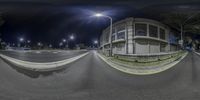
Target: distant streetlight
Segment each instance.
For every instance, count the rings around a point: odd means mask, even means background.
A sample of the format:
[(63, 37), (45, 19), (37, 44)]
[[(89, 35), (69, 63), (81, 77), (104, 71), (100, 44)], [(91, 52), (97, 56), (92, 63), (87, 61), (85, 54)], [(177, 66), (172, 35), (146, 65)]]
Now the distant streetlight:
[(64, 44), (66, 41), (66, 39), (63, 39)]
[(94, 42), (94, 48), (96, 46), (98, 49), (98, 42), (99, 41), (95, 40), (94, 40), (93, 44)]
[(39, 42), (36, 44), (39, 46), (41, 46), (41, 43)]
[(60, 48), (63, 44), (61, 41), (59, 44)]
[(18, 46), (21, 47), (24, 41), (24, 39), (25, 38), (21, 37), (19, 39), (20, 44), (19, 42)]
[(32, 41), (28, 40), (27, 43), (30, 43)]
[(74, 36), (72, 34), (70, 37), (70, 40), (74, 40)]
[(24, 38), (20, 38), (19, 41), (22, 42), (24, 41)]
[(98, 44), (98, 41), (96, 40), (95, 39), (94, 44)]
[[(105, 17), (110, 19), (110, 32), (109, 36), (110, 40), (110, 56), (112, 56), (112, 17), (105, 15), (104, 15), (100, 13), (97, 13), (93, 16), (100, 17)], [(104, 47), (103, 46), (103, 48), (104, 48)]]
[(49, 48), (52, 48), (52, 45), (50, 43)]

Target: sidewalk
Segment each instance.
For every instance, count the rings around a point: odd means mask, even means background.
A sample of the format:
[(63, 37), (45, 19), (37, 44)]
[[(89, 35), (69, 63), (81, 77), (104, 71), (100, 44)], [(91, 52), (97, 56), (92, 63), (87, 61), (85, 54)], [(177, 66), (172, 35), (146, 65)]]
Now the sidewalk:
[(105, 56), (102, 54), (98, 53), (98, 56), (104, 61), (112, 67), (123, 72), (131, 74), (142, 75), (148, 75), (158, 73), (166, 70), (172, 67), (181, 61), (188, 53), (186, 52), (178, 56), (168, 59), (161, 61), (154, 62), (150, 63), (141, 63), (126, 61), (120, 60), (113, 57), (109, 57)]

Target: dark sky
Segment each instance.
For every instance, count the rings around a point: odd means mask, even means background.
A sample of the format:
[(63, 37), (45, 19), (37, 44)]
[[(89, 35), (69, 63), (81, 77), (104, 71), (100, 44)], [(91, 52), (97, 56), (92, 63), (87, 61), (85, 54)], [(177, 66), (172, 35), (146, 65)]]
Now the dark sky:
[(19, 37), (23, 37), (29, 39), (33, 42), (40, 42), (56, 44), (60, 42), (62, 38), (67, 38), (70, 34), (74, 33), (77, 43), (85, 43), (86, 45), (90, 45), (94, 39), (98, 39), (103, 29), (109, 25), (108, 19), (102, 18), (96, 18), (90, 16), (96, 12), (102, 12), (108, 15), (113, 17), (114, 21), (116, 21), (124, 18), (133, 16), (134, 17), (141, 17), (150, 18), (151, 11), (160, 10), (168, 10), (166, 11), (181, 9), (187, 10), (189, 9), (194, 10), (199, 10), (199, 6), (200, 2), (199, 0), (132, 0), (126, 0), (128, 1), (122, 0), (83, 0), (0, 0), (0, 11), (5, 21), (4, 25), (0, 29), (2, 36), (3, 40), (10, 42), (16, 42)]

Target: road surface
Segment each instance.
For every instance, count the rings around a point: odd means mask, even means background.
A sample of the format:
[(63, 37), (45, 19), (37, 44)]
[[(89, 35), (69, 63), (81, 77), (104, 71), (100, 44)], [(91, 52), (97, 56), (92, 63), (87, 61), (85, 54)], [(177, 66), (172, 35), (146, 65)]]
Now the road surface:
[(53, 51), (49, 50), (49, 51), (47, 50), (45, 51), (0, 51), (0, 53), (4, 54), (4, 55), (18, 59), (25, 61), (36, 62), (51, 62), (58, 61), (66, 59), (77, 56), (81, 54), (88, 52), (86, 51), (69, 51), (59, 50), (61, 51), (57, 50), (58, 51), (51, 50)]
[(25, 70), (18, 69), (13, 65), (7, 63), (0, 59), (0, 99), (3, 100), (200, 100), (200, 56), (193, 53), (189, 53), (182, 61), (172, 68), (166, 71), (157, 74), (145, 76), (130, 75), (119, 71), (110, 67), (98, 57), (95, 51), (91, 51), (88, 55), (70, 64), (65, 66), (65, 69), (53, 72), (43, 73), (30, 72)]

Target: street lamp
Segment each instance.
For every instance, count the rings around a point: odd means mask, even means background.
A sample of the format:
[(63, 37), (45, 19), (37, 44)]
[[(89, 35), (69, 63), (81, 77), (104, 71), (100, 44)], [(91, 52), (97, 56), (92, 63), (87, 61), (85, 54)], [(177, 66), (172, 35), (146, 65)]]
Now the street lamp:
[(49, 44), (49, 48), (52, 48), (52, 46), (53, 45)]
[(95, 39), (94, 44), (98, 44), (98, 41), (96, 40)]
[(104, 16), (104, 15), (100, 13), (96, 13), (95, 16), (98, 17)]
[[(97, 13), (93, 16), (100, 17), (105, 17), (110, 19), (110, 36), (109, 34), (110, 42), (110, 56), (112, 56), (112, 20), (113, 22), (112, 17), (99, 13)], [(104, 47), (103, 46), (103, 48), (104, 48)]]
[(27, 43), (29, 44), (26, 44), (29, 48), (30, 46), (31, 41), (29, 40), (27, 40)]
[(28, 40), (27, 43), (30, 43), (32, 41)]
[(39, 46), (41, 46), (41, 43), (39, 42), (36, 44)]
[(37, 45), (39, 48), (40, 50), (42, 46), (42, 43), (40, 42), (38, 42)]
[(24, 38), (20, 38), (19, 41), (22, 42), (24, 41)]
[(72, 34), (70, 37), (70, 40), (74, 40), (74, 36)]
[(20, 37), (22, 38), (19, 38), (19, 42), (21, 42), (17, 45), (20, 47), (21, 47), (24, 41), (24, 38)]
[(93, 42), (95, 47), (99, 48), (98, 47), (98, 41), (97, 40), (93, 40), (95, 41)]
[(66, 39), (63, 39), (64, 44), (66, 41)]
[(59, 44), (60, 48), (63, 44), (61, 41)]

